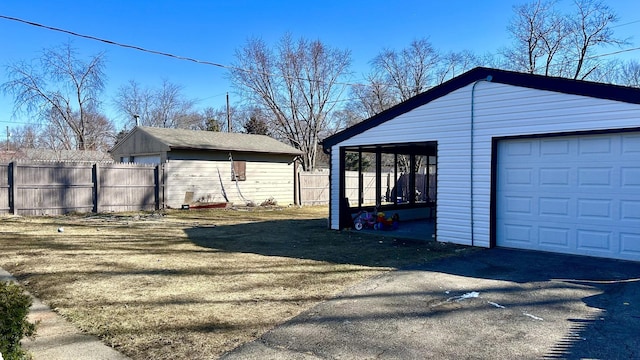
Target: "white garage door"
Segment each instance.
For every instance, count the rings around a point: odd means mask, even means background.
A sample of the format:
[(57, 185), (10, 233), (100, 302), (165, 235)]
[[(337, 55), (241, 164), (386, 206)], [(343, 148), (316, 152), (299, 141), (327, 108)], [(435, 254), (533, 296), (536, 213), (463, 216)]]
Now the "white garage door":
[(496, 241), (498, 246), (604, 257), (640, 261), (640, 132), (599, 135), (569, 136), (529, 139), (503, 140), (498, 143), (498, 158), (496, 224)]

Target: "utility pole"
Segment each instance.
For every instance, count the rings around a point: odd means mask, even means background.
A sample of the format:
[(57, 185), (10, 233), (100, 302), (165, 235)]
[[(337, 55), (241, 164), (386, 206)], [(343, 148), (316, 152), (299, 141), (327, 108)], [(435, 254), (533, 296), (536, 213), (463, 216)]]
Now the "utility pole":
[(9, 151), (9, 142), (11, 134), (10, 134), (9, 130), (9, 126), (6, 126), (6, 150)]
[(227, 119), (228, 131), (229, 133), (232, 132), (231, 123), (230, 111), (229, 100), (229, 95), (227, 91), (226, 96), (226, 103)]

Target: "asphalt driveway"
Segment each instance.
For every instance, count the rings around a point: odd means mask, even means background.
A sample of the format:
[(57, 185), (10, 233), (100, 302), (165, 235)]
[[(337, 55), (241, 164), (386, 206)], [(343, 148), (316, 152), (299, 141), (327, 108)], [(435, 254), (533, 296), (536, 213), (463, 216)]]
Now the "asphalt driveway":
[(223, 359), (412, 359), (438, 358), (511, 359), (565, 358), (640, 359), (640, 263), (502, 249), (489, 249), (407, 270), (392, 272), (359, 284), (332, 300), (321, 304), (263, 335), (260, 339), (244, 345), (225, 355)]

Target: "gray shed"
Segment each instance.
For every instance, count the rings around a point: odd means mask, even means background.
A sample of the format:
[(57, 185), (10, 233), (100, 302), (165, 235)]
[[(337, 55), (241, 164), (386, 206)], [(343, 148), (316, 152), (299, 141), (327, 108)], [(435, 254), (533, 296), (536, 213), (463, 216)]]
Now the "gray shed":
[(163, 187), (163, 195), (165, 207), (178, 208), (186, 203), (195, 202), (207, 203), (216, 202), (226, 202), (239, 204), (260, 203), (272, 199), (279, 204), (293, 204), (295, 199), (295, 160), (302, 152), (268, 136), (260, 135), (146, 127), (139, 126), (135, 128), (110, 150), (112, 157), (122, 162), (161, 164)]

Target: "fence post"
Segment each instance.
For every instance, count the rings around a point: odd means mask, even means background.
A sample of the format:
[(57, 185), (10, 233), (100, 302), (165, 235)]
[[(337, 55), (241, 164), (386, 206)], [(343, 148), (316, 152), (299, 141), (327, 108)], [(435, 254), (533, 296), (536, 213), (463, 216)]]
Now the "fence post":
[(164, 170), (163, 164), (160, 163), (155, 166), (154, 173), (154, 179), (155, 187), (154, 191), (155, 199), (155, 210), (161, 210), (161, 204), (164, 209), (164, 198), (163, 194), (164, 182), (163, 176)]
[(18, 215), (18, 210), (16, 207), (16, 196), (17, 194), (16, 183), (17, 163), (14, 161), (9, 164), (9, 176), (8, 180), (9, 190), (9, 203), (10, 213), (13, 215)]
[(300, 179), (300, 176), (298, 170), (298, 164), (296, 160), (293, 161), (294, 184), (293, 193), (294, 201), (294, 205), (298, 206), (302, 204), (299, 200)]
[(99, 213), (100, 189), (100, 185), (99, 181), (100, 177), (100, 170), (99, 165), (100, 164), (96, 163), (93, 166), (92, 172), (93, 182), (93, 190), (94, 194), (93, 199), (93, 212), (95, 213)]
[(302, 192), (301, 173), (299, 171), (297, 174), (298, 190), (298, 194), (297, 192), (298, 197), (297, 199), (298, 203), (295, 205), (302, 206), (303, 206), (302, 199), (303, 198), (302, 193)]

